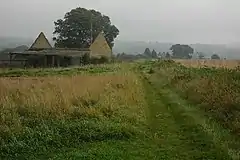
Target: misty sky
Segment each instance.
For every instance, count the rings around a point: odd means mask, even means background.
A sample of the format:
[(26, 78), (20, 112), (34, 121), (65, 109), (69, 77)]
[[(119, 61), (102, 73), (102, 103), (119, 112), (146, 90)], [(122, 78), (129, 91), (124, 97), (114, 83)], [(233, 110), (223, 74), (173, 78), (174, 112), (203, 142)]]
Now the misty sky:
[(46, 34), (48, 38), (51, 38), (54, 27), (53, 22), (58, 19), (63, 17), (65, 13), (76, 7), (84, 7), (98, 10), (111, 18), (112, 23), (116, 25), (119, 28), (120, 32), (119, 40), (157, 41), (162, 42), (185, 43), (225, 43), (240, 42), (240, 0), (67, 0), (0, 0), (0, 36), (8, 36), (34, 38), (42, 31)]

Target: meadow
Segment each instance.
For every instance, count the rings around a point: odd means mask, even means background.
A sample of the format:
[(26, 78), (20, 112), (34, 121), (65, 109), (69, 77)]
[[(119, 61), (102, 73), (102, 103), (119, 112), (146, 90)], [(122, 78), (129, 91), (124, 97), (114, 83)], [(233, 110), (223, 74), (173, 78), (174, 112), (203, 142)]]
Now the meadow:
[[(89, 66), (82, 68), (56, 69), (38, 70), (40, 69), (24, 70), (5, 70), (0, 73), (1, 77), (0, 82), (0, 106), (1, 110), (0, 119), (0, 124), (1, 146), (0, 153), (2, 158), (11, 159), (28, 157), (33, 159), (38, 157), (35, 153), (47, 152), (50, 148), (51, 153), (60, 148), (80, 146), (87, 142), (96, 142), (127, 139), (132, 136), (138, 133), (137, 125), (145, 126), (141, 124), (145, 122), (143, 111), (143, 92), (140, 84), (134, 75), (127, 72), (122, 72), (118, 66), (110, 65), (103, 65), (97, 67)], [(46, 156), (52, 155), (48, 152)]]
[(239, 154), (240, 141), (239, 137), (240, 125), (240, 114), (239, 110), (240, 96), (240, 74), (238, 70), (229, 68), (193, 67), (188, 67), (170, 60), (160, 61), (142, 61), (130, 63), (111, 64), (70, 68), (40, 69), (8, 69), (0, 70), (0, 159), (132, 159), (233, 159), (239, 159)]
[(234, 69), (238, 67), (239, 65), (240, 67), (240, 60), (223, 60), (225, 59), (217, 60), (206, 59), (198, 60), (200, 59), (184, 60), (179, 59), (175, 60), (175, 61), (184, 65), (188, 67), (193, 67), (197, 68), (204, 67), (210, 67), (225, 68), (229, 68)]

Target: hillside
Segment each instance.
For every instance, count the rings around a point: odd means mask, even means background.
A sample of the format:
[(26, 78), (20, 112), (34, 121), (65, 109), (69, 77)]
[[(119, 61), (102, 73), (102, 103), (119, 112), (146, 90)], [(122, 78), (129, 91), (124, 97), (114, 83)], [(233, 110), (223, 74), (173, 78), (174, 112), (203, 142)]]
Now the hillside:
[[(34, 39), (29, 38), (13, 37), (0, 37), (0, 50), (8, 49), (10, 48), (14, 48), (20, 46), (25, 46), (30, 47), (31, 45), (34, 41)], [(49, 40), (50, 43), (53, 44), (53, 41)]]
[[(158, 52), (169, 52), (169, 48), (173, 45), (173, 43), (169, 43), (149, 42), (145, 42), (141, 41), (137, 42), (131, 41), (122, 41), (116, 40), (115, 44), (114, 49), (113, 48), (114, 53), (120, 53), (124, 52), (130, 54), (136, 54), (143, 53), (146, 48), (150, 48), (151, 50), (155, 49)], [(206, 57), (210, 57), (212, 54), (216, 53), (220, 55), (221, 57), (231, 59), (239, 59), (240, 57), (240, 48), (233, 47), (229, 45), (220, 45), (202, 44), (193, 44), (189, 45), (193, 48), (194, 48), (195, 52), (202, 52), (204, 53)]]
[(28, 48), (28, 46), (24, 45), (20, 45), (22, 46), (18, 46), (14, 48), (8, 48), (4, 49), (1, 51), (0, 52), (1, 53), (15, 52), (23, 52), (27, 50)]
[(26, 45), (27, 46), (32, 45), (30, 44), (34, 41), (33, 40), (25, 38), (13, 37), (0, 37), (0, 50), (2, 50), (8, 48), (14, 48), (18, 46)]

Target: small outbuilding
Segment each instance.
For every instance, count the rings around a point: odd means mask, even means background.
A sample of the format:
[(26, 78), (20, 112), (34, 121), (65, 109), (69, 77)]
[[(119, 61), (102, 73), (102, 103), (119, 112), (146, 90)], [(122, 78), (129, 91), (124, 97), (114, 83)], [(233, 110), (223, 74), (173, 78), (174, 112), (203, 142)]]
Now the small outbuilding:
[(11, 57), (21, 57), (24, 61), (20, 64), (24, 64), (24, 66), (45, 67), (57, 67), (62, 66), (77, 65), (81, 65), (82, 63), (82, 57), (87, 54), (91, 57), (97, 57), (95, 58), (104, 57), (102, 56), (109, 58), (112, 56), (112, 51), (110, 47), (107, 42), (103, 32), (100, 33), (96, 38), (89, 48), (53, 48), (46, 37), (43, 32), (41, 32), (28, 50), (24, 52), (17, 52), (19, 53), (14, 52), (10, 53), (10, 62), (14, 62), (14, 58)]

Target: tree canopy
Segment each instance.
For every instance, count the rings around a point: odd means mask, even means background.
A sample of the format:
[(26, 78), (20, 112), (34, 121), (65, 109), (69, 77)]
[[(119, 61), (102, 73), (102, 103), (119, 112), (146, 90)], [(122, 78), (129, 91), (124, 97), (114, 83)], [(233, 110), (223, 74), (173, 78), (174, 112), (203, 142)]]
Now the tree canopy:
[[(115, 38), (119, 35), (119, 31), (117, 27), (114, 25), (112, 25), (109, 17), (95, 10), (90, 10), (83, 8), (76, 8), (66, 13), (63, 19), (58, 19), (58, 20), (54, 22), (55, 26), (54, 37), (56, 47), (77, 48), (88, 48), (91, 44), (91, 43), (97, 36), (101, 31), (103, 31), (105, 35), (105, 37), (110, 47), (112, 48), (114, 44), (113, 42)], [(92, 30), (92, 35), (91, 32), (91, 28)], [(90, 38), (92, 37), (93, 39)]]
[(171, 45), (173, 46), (169, 49), (172, 50), (173, 56), (173, 58), (185, 58), (189, 59), (191, 58), (194, 51), (195, 50), (188, 45), (174, 44), (176, 45)]
[(152, 57), (152, 53), (149, 48), (146, 48), (143, 54), (147, 57)]
[(220, 56), (216, 54), (213, 54), (211, 57), (211, 59), (220, 59)]
[(152, 58), (157, 58), (158, 56), (157, 52), (153, 49), (152, 54)]

